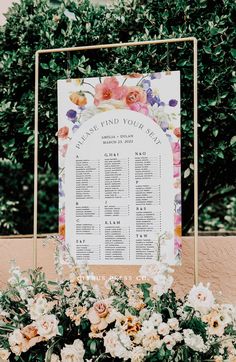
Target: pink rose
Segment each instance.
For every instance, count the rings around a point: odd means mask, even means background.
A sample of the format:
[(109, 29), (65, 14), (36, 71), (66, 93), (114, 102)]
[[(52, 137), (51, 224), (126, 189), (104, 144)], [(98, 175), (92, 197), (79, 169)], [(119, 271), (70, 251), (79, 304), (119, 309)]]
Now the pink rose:
[[(95, 302), (93, 306), (89, 309), (88, 314), (88, 318), (91, 324), (92, 324), (91, 329), (92, 332), (95, 332), (95, 330), (100, 331), (104, 330), (110, 323), (114, 322), (116, 318), (115, 313), (112, 307), (104, 300), (100, 300), (102, 301)], [(92, 327), (96, 328), (93, 331)]]
[(126, 92), (126, 87), (119, 86), (119, 84), (118, 80), (114, 77), (107, 77), (102, 84), (100, 84), (96, 85), (95, 90), (95, 94), (94, 103), (97, 107), (101, 101), (106, 101), (111, 99), (120, 100), (125, 96)]
[(67, 126), (63, 126), (65, 127), (60, 128), (57, 133), (58, 137), (58, 138), (65, 139), (68, 137), (69, 132), (69, 128)]
[(129, 107), (131, 110), (139, 112), (145, 115), (148, 115), (148, 109), (146, 105), (147, 104), (138, 103), (134, 103), (129, 106)]
[(182, 248), (182, 243), (180, 238), (176, 237), (175, 237), (174, 241), (174, 245), (175, 253)]
[(108, 313), (108, 308), (106, 304), (104, 302), (100, 301), (101, 302), (97, 301), (99, 302), (95, 302), (93, 306), (94, 309), (100, 318), (105, 318)]
[(175, 214), (174, 219), (175, 226), (176, 225), (181, 224), (181, 216), (177, 214)]
[(181, 152), (180, 143), (178, 142), (172, 142), (171, 144), (173, 155), (174, 173), (174, 177), (179, 177), (180, 175), (181, 156), (180, 150)]
[(59, 222), (60, 224), (64, 224), (65, 222), (65, 208), (63, 208), (60, 215), (59, 216)]
[(68, 149), (68, 144), (64, 144), (60, 149), (61, 156), (64, 157), (65, 157), (66, 154)]

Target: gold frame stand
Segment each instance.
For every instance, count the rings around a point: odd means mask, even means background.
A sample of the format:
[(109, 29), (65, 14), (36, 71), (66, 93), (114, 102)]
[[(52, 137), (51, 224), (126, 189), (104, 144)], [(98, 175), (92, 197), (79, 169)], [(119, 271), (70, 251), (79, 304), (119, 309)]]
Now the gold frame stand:
[(105, 44), (97, 45), (62, 48), (48, 49), (44, 49), (36, 51), (35, 56), (35, 116), (34, 163), (34, 214), (33, 237), (33, 265), (35, 269), (37, 266), (37, 241), (38, 237), (37, 230), (38, 208), (38, 129), (38, 124), (39, 118), (38, 114), (39, 94), (39, 70), (40, 56), (41, 54), (84, 51), (99, 49), (117, 48), (126, 47), (152, 45), (188, 42), (193, 42), (193, 100), (194, 142), (194, 281), (196, 285), (198, 282), (199, 267), (198, 256), (198, 105), (197, 82), (197, 39), (194, 37), (188, 37), (186, 38), (178, 38), (146, 41), (122, 43)]

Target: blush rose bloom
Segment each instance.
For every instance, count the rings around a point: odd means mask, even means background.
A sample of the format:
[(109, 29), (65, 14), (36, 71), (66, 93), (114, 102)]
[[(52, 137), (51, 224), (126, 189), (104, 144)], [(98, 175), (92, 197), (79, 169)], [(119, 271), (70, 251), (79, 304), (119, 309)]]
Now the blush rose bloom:
[(94, 103), (97, 107), (101, 101), (107, 101), (111, 99), (120, 100), (125, 96), (127, 88), (123, 86), (119, 86), (119, 84), (118, 80), (114, 77), (107, 77), (102, 84), (100, 84), (96, 85), (95, 90), (95, 94)]
[(48, 340), (54, 337), (58, 334), (59, 334), (58, 325), (58, 321), (54, 314), (53, 316), (52, 314), (50, 315), (46, 315), (42, 317), (34, 323), (34, 324), (38, 330), (38, 333), (44, 340)]
[(88, 314), (88, 318), (92, 325), (96, 326), (99, 331), (104, 330), (108, 325), (116, 320), (116, 316), (115, 313), (109, 304), (106, 300), (100, 300), (102, 301), (97, 301), (89, 310)]

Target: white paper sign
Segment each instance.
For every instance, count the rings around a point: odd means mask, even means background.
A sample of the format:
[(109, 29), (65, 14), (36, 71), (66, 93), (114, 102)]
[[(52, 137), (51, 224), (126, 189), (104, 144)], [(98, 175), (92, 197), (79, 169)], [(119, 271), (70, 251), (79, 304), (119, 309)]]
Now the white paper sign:
[[(174, 71), (177, 92), (167, 105), (158, 97), (153, 94), (154, 83), (164, 84), (165, 76), (154, 78), (152, 82), (150, 76), (143, 77), (141, 86), (134, 85), (134, 80), (125, 78), (128, 86), (119, 86), (125, 82), (119, 77), (105, 78), (96, 86), (97, 78), (79, 81), (75, 80), (72, 84), (59, 81), (59, 151), (60, 177), (59, 182), (61, 235), (66, 230), (65, 239), (78, 263), (125, 265), (145, 264), (160, 257), (170, 264), (175, 264), (179, 259), (176, 250), (176, 241), (180, 236), (175, 234), (180, 225), (180, 185), (180, 140), (179, 113), (171, 114), (173, 108), (179, 106), (179, 73)], [(77, 106), (68, 110), (68, 105), (60, 106), (67, 100)], [(91, 84), (96, 92), (90, 92)], [(171, 76), (167, 79), (170, 85)], [(115, 84), (114, 79), (121, 82)], [(98, 110), (94, 111), (94, 103)], [(80, 90), (75, 92), (76, 86)], [(65, 114), (67, 122), (65, 126)], [(154, 118), (158, 115), (159, 119)]]

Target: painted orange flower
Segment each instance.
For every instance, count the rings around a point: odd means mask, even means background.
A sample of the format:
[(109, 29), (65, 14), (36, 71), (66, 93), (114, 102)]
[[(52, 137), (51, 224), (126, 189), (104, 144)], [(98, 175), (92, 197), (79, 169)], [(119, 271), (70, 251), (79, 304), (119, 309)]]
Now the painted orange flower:
[(182, 229), (181, 224), (180, 224), (176, 226), (175, 229), (175, 235), (180, 238), (182, 234)]
[(178, 127), (174, 129), (174, 133), (176, 137), (180, 138), (181, 136), (181, 132), (179, 127)]
[(59, 227), (59, 231), (60, 237), (61, 235), (64, 239), (65, 237), (65, 224), (61, 224)]
[(75, 104), (80, 107), (84, 107), (87, 103), (87, 99), (84, 93), (82, 92), (74, 92), (70, 95), (69, 99), (70, 97), (71, 102)]
[(57, 133), (58, 137), (58, 138), (65, 139), (68, 137), (69, 132), (69, 128), (66, 126), (61, 128), (60, 128)]

